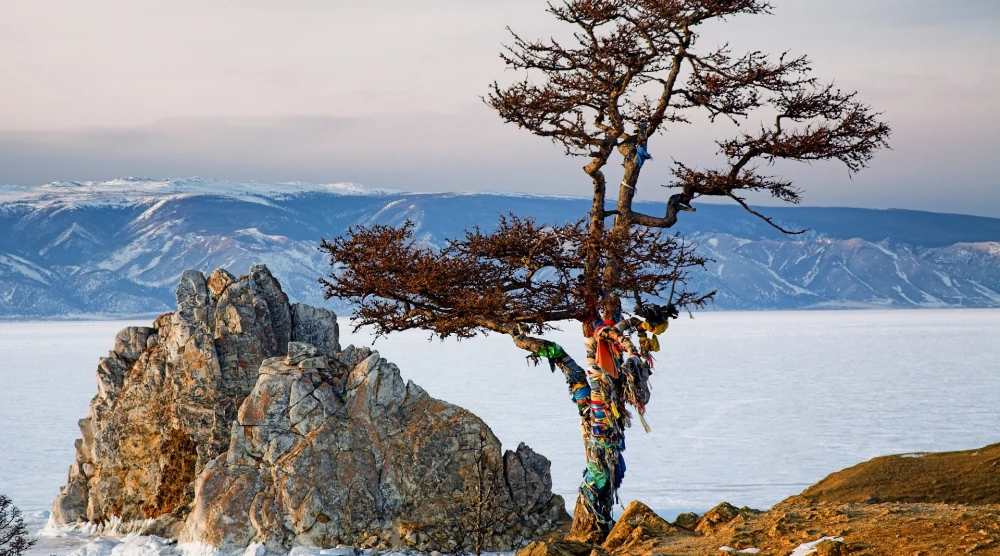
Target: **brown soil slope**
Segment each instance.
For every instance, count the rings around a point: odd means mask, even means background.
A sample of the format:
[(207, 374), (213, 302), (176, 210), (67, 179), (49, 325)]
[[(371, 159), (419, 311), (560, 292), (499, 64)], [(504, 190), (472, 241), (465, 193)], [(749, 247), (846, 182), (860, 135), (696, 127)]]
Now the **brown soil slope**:
[(828, 541), (813, 554), (820, 556), (958, 556), (969, 554), (980, 556), (1000, 556), (1000, 506), (975, 506), (940, 504), (851, 504), (813, 503), (796, 495), (766, 512), (737, 509), (724, 503), (699, 519), (693, 530), (665, 522), (640, 503), (632, 502), (602, 546), (560, 539), (536, 542), (523, 549), (517, 556), (735, 556), (742, 553), (760, 556), (787, 556), (803, 543), (812, 543), (829, 536), (840, 540)]
[(995, 444), (981, 449), (955, 452), (899, 455), (880, 457), (833, 474), (803, 492), (802, 496), (814, 501), (850, 503), (879, 502), (966, 504), (1000, 504), (1000, 444)]

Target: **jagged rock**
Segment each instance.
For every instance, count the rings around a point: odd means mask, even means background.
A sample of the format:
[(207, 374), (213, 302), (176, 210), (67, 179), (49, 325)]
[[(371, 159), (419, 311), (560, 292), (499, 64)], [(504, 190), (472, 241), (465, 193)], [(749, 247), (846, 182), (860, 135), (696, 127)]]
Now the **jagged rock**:
[[(369, 349), (350, 346), (341, 352), (335, 314), (325, 309), (290, 303), (266, 267), (256, 266), (239, 279), (220, 269), (206, 277), (197, 271), (184, 271), (177, 290), (177, 311), (160, 316), (151, 327), (129, 327), (117, 334), (114, 350), (98, 364), (98, 393), (80, 424), (81, 437), (67, 483), (53, 505), (52, 521), (57, 524), (118, 518), (126, 522), (144, 521), (141, 530), (161, 536), (177, 536), (222, 548), (242, 547), (256, 541), (279, 550), (301, 545), (333, 547), (344, 543), (368, 547), (404, 546), (454, 552), (457, 538), (470, 542), (470, 507), (490, 509), (489, 547), (508, 548), (552, 530), (568, 521), (561, 497), (552, 494), (548, 460), (524, 445), (501, 455), (499, 442), (482, 420), (463, 409), (429, 397), (418, 385), (403, 381), (397, 368)], [(485, 476), (495, 488), (488, 504), (476, 505), (471, 497)]]
[(552, 488), (550, 468), (550, 463), (548, 459), (536, 453), (522, 442), (515, 452), (507, 451), (504, 457), (504, 464), (507, 471), (507, 483), (510, 487), (513, 500), (519, 510), (525, 513), (529, 513), (536, 509), (547, 507), (552, 497)]
[(600, 544), (606, 537), (607, 530), (602, 526), (588, 509), (585, 504), (582, 496), (578, 496), (573, 514), (573, 520), (570, 533), (566, 537), (567, 540), (589, 544)]
[(1000, 504), (1000, 483), (997, 479), (997, 471), (1000, 464), (1000, 444), (993, 444), (979, 449), (950, 452), (882, 456), (834, 473), (804, 491), (802, 496), (813, 502), (861, 503), (897, 502), (902, 503), (995, 504)]
[(678, 515), (673, 524), (674, 526), (693, 531), (697, 524), (699, 518), (698, 514), (691, 512), (686, 512)]
[(739, 510), (727, 502), (723, 502), (715, 507), (699, 518), (695, 527), (695, 531), (701, 534), (709, 534), (713, 532), (721, 526), (733, 520), (739, 514)]
[(734, 520), (739, 516), (750, 516), (761, 512), (745, 507), (738, 508), (726, 502), (723, 502), (703, 515), (697, 522), (694, 528), (695, 532), (704, 535), (712, 534), (720, 528)]
[(232, 274), (225, 270), (220, 268), (212, 272), (206, 280), (206, 285), (215, 296), (220, 296), (231, 284), (237, 281), (237, 280)]
[(516, 553), (516, 556), (586, 556), (590, 555), (594, 548), (592, 544), (570, 540), (550, 540), (548, 541), (536, 541), (531, 543)]
[[(451, 528), (474, 510), (479, 472), (498, 473), (495, 526), (508, 531), (510, 538), (531, 538), (540, 532), (550, 531), (567, 520), (561, 498), (552, 494), (548, 460), (522, 445), (500, 457), (500, 444), (483, 422), (465, 410), (430, 397), (417, 384), (403, 381), (396, 366), (367, 349), (351, 350), (352, 366), (328, 363), (314, 346), (292, 343), (285, 358), (270, 358), (262, 364), (257, 384), (240, 408), (228, 451), (212, 462), (197, 481), (194, 507), (181, 540), (230, 549), (258, 541), (272, 547), (399, 544), (419, 549), (451, 549), (441, 542), (453, 538)], [(495, 535), (489, 546), (503, 549), (502, 535)], [(335, 384), (346, 384), (342, 392)]]
[(341, 351), (338, 341), (339, 337), (339, 326), (334, 313), (327, 309), (297, 303), (292, 305), (292, 317), (293, 335), (298, 341), (313, 345), (325, 354), (332, 355)]
[(602, 548), (608, 551), (614, 551), (620, 548), (632, 548), (647, 541), (682, 534), (691, 534), (686, 531), (675, 527), (659, 516), (643, 503), (634, 500), (624, 511), (606, 538)]
[(119, 332), (116, 337), (114, 351), (118, 358), (125, 361), (134, 363), (139, 357), (150, 345), (150, 338), (155, 338), (156, 332), (153, 328), (145, 327), (127, 327)]
[(311, 344), (298, 342), (290, 342), (288, 346), (286, 359), (286, 363), (290, 365), (297, 365), (306, 359), (315, 357), (319, 354), (319, 350)]
[(843, 545), (842, 541), (830, 539), (827, 539), (822, 541), (815, 546), (817, 556), (839, 556), (843, 553), (842, 549)]
[(239, 405), (256, 383), (259, 365), (265, 358), (284, 355), (292, 332), (290, 306), (277, 281), (264, 266), (257, 266), (238, 281), (223, 270), (212, 273), (208, 281), (199, 271), (184, 271), (177, 290), (178, 311), (159, 317), (151, 327), (129, 327), (117, 334), (114, 350), (98, 364), (98, 394), (91, 402), (87, 419), (80, 421), (81, 439), (67, 485), (54, 504), (52, 518), (58, 524), (81, 520), (100, 521), (115, 516), (127, 521), (157, 517), (179, 509), (184, 516), (193, 496), (193, 481), (206, 464), (229, 446), (229, 431)]

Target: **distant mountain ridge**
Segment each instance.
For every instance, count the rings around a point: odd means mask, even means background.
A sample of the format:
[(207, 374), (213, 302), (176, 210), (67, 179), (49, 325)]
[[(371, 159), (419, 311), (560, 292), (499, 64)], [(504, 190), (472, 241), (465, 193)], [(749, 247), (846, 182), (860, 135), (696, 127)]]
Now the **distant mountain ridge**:
[[(31, 318), (82, 315), (120, 315), (169, 311), (174, 303), (172, 287), (183, 270), (225, 268), (238, 272), (260, 262), (268, 265), (295, 301), (316, 304), (324, 302), (316, 280), (330, 271), (327, 262), (316, 248), (321, 237), (335, 237), (355, 225), (416, 223), (418, 239), (434, 246), (474, 224), (490, 230), (501, 212), (532, 216), (548, 223), (581, 219), (589, 209), (589, 199), (504, 193), (413, 193), (348, 184), (229, 182), (200, 178), (165, 180), (124, 178), (105, 182), (61, 182), (34, 187), (0, 185), (0, 318)], [(714, 260), (707, 272), (696, 275), (697, 286), (719, 290), (717, 306), (724, 309), (774, 309), (843, 307), (1000, 307), (1000, 219), (919, 211), (840, 208), (778, 207), (765, 210), (785, 227), (811, 230), (800, 236), (786, 236), (736, 206), (698, 204), (698, 213), (682, 219), (676, 230), (699, 241), (702, 251)], [(663, 204), (639, 203), (641, 210), (657, 215)]]

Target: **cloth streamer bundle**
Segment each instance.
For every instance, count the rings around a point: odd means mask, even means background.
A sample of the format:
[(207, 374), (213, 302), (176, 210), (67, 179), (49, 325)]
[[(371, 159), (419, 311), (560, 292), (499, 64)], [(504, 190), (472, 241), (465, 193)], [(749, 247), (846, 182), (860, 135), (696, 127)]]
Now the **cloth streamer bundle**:
[[(553, 369), (557, 367), (563, 371), (570, 393), (581, 417), (587, 460), (580, 492), (589, 511), (606, 531), (613, 525), (612, 512), (626, 469), (623, 453), (625, 449), (624, 432), (631, 424), (632, 413), (626, 408), (626, 404), (634, 407), (646, 431), (650, 430), (643, 416), (650, 394), (648, 381), (651, 371), (648, 349), (637, 350), (627, 333), (633, 330), (631, 321), (625, 319), (618, 322), (602, 320), (594, 323), (593, 333), (585, 342), (588, 364), (586, 369), (581, 368), (557, 344), (551, 344), (531, 356), (535, 358), (546, 357)], [(648, 331), (662, 332), (665, 328), (661, 323), (649, 324), (642, 322)]]

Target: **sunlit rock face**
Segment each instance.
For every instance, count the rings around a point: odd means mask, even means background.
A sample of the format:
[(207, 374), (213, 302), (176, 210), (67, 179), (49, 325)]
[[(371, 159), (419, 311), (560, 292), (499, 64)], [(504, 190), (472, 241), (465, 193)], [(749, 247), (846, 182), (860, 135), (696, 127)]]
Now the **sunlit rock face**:
[[(67, 485), (53, 504), (52, 519), (55, 524), (122, 521), (144, 532), (231, 549), (259, 541), (273, 547), (354, 545), (452, 549), (475, 541), (476, 533), (490, 529), (483, 539), (491, 547), (504, 549), (552, 530), (567, 521), (563, 499), (552, 494), (548, 460), (524, 446), (502, 454), (499, 442), (482, 420), (464, 409), (430, 397), (419, 386), (402, 380), (398, 368), (367, 348), (340, 349), (336, 317), (330, 310), (291, 303), (267, 268), (258, 265), (239, 279), (219, 269), (207, 277), (193, 270), (183, 273), (177, 291), (177, 311), (158, 317), (151, 327), (128, 327), (118, 334), (113, 351), (98, 364), (98, 392), (80, 423), (81, 435)], [(468, 517), (473, 509), (491, 522), (487, 528)]]

